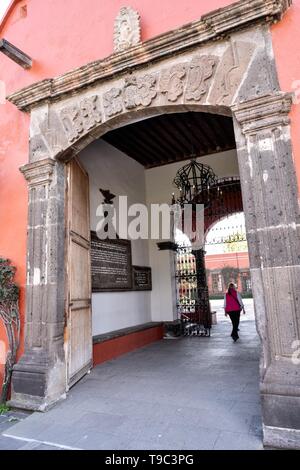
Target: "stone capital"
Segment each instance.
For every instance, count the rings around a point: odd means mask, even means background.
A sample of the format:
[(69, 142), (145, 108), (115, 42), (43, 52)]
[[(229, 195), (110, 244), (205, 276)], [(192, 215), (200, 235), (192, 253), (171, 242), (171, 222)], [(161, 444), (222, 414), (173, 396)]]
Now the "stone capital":
[(269, 95), (248, 101), (236, 104), (231, 108), (236, 119), (241, 126), (242, 132), (245, 134), (255, 134), (261, 130), (279, 127), (289, 125), (290, 121), (288, 116), (290, 112), (293, 100), (293, 93), (280, 93), (280, 92), (273, 95)]
[(55, 164), (55, 160), (48, 158), (43, 160), (32, 163), (27, 164), (21, 167), (20, 170), (24, 176), (28, 183), (29, 187), (35, 187), (41, 185), (49, 184), (52, 180), (53, 171)]

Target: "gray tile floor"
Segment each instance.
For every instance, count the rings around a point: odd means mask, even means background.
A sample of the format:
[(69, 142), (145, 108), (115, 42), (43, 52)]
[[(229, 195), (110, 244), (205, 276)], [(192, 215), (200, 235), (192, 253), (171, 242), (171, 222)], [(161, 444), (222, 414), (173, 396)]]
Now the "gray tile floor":
[(258, 383), (259, 341), (255, 328), (252, 302), (247, 300), (247, 315), (242, 319), (239, 343), (233, 343), (230, 337), (230, 323), (224, 316), (220, 301), (215, 301), (212, 306), (218, 313), (218, 325), (214, 326), (211, 338), (195, 337), (161, 341), (98, 366), (70, 391), (68, 398), (45, 414), (35, 413), (18, 422), (10, 422), (9, 426), (1, 428), (0, 449), (83, 449), (150, 449), (262, 449), (261, 415)]

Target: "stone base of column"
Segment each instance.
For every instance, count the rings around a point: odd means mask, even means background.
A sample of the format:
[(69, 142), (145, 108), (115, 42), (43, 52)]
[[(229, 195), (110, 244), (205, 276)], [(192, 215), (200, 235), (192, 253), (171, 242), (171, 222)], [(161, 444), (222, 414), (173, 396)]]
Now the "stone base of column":
[(264, 446), (266, 447), (278, 449), (290, 449), (294, 450), (296, 449), (300, 450), (300, 430), (291, 429), (268, 426), (263, 425), (263, 438)]
[(41, 349), (36, 349), (25, 353), (20, 360), (14, 367), (12, 377), (12, 384), (11, 399), (8, 404), (12, 407), (17, 408), (36, 411), (47, 411), (49, 408), (62, 399), (66, 398), (66, 368), (65, 363), (58, 358), (50, 360), (48, 356)]
[(263, 419), (264, 441), (264, 445), (268, 447), (288, 449), (300, 449), (300, 380), (298, 372), (298, 366), (286, 360), (279, 359), (272, 364), (268, 368), (261, 386), (261, 392)]

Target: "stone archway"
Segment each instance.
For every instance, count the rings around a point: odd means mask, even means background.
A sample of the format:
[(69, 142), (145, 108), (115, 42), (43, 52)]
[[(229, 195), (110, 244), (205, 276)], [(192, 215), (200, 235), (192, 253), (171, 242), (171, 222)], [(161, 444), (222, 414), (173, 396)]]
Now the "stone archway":
[(300, 448), (300, 420), (299, 416), (300, 386), (298, 370), (292, 359), (294, 340), (299, 339), (300, 319), (299, 211), (297, 186), (291, 149), (289, 117), (293, 97), (279, 90), (268, 23), (278, 20), (289, 5), (289, 1), (277, 0), (250, 2), (243, 1), (212, 13), (191, 24), (133, 47), (127, 51), (116, 53), (104, 60), (84, 66), (55, 79), (45, 80), (13, 94), (8, 99), (23, 111), (31, 111), (29, 163), (21, 169), (29, 185), (28, 258), (26, 332), (25, 353), (13, 371), (12, 404), (23, 408), (44, 410), (66, 393), (66, 367), (64, 349), (64, 303), (65, 163), (88, 144), (109, 130), (137, 119), (164, 113), (186, 111), (203, 111), (233, 116), (241, 180), (258, 330), (262, 341), (261, 382), (265, 445)]

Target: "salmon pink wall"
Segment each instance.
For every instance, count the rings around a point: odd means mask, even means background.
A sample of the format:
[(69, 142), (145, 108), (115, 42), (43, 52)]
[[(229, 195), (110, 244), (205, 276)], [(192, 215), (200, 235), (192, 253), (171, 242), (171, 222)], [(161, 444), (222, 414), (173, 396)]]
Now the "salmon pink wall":
[(282, 20), (277, 24), (272, 26), (272, 41), (280, 84), (283, 91), (290, 91), (295, 93), (295, 103), (292, 110), (291, 116), (291, 125), (293, 148), (293, 155), (297, 174), (298, 186), (300, 190), (300, 140), (299, 136), (300, 122), (300, 25), (300, 0), (293, 0), (293, 4)]
[(205, 255), (205, 264), (207, 269), (211, 270), (215, 270), (224, 268), (225, 266), (229, 266), (237, 268), (248, 269), (249, 267), (249, 261), (248, 252), (236, 252), (231, 253), (215, 254)]
[[(0, 28), (0, 37), (4, 37), (28, 54), (33, 58), (34, 64), (31, 70), (24, 70), (0, 53), (0, 95), (3, 81), (8, 94), (34, 82), (61, 74), (73, 68), (110, 55), (113, 51), (113, 29), (114, 19), (122, 6), (129, 5), (138, 10), (141, 16), (142, 41), (199, 18), (202, 14), (233, 3), (231, 0), (127, 0), (21, 0), (14, 0)], [(17, 280), (21, 286), (21, 308), (24, 313), (25, 260), (26, 252), (27, 188), (23, 177), (19, 172), (19, 167), (28, 161), (28, 138), (29, 116), (19, 111), (9, 103), (0, 105), (0, 255), (10, 258), (17, 267)], [(282, 90), (291, 90), (293, 81), (300, 79), (300, 69), (299, 54), (293, 50), (299, 46), (300, 32), (300, 0), (294, 0), (294, 5), (283, 21), (272, 28), (274, 47)], [(294, 155), (300, 179), (300, 146), (297, 130), (300, 124), (299, 107), (295, 106), (292, 114), (293, 124)]]

